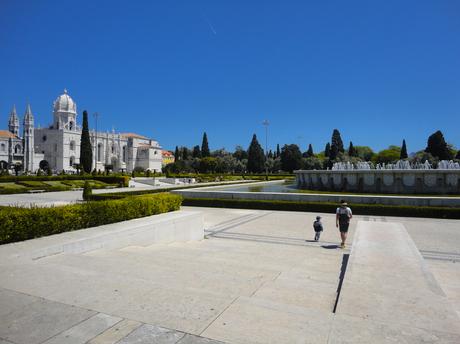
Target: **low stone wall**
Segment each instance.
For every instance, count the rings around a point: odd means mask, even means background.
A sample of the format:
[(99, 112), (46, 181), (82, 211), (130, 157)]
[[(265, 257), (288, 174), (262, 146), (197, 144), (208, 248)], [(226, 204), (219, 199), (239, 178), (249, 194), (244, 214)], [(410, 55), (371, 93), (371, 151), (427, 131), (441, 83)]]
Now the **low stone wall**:
[(95, 227), (60, 234), (21, 242), (3, 245), (0, 248), (0, 259), (16, 258), (37, 259), (57, 254), (66, 253), (78, 254), (98, 249), (115, 249), (130, 246), (146, 246), (158, 243), (183, 242), (187, 241), (200, 240), (204, 239), (204, 222), (202, 213), (194, 211), (178, 211), (172, 212)]
[(460, 170), (299, 170), (294, 172), (296, 176), (296, 182), (299, 188), (314, 190), (362, 192), (367, 192), (405, 194), (460, 194)]

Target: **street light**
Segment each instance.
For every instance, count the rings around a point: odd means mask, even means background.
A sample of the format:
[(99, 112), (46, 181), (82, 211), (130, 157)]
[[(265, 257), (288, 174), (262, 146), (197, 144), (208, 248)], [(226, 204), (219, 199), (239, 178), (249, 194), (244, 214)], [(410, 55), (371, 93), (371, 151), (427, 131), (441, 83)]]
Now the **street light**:
[(96, 111), (93, 115), (95, 119), (95, 162), (94, 169), (97, 173), (97, 159), (98, 151), (97, 134), (97, 122), (99, 114)]
[(269, 122), (268, 120), (264, 120), (262, 123), (265, 127), (266, 140), (265, 145), (265, 153), (266, 157), (265, 164), (266, 176), (266, 180), (268, 180), (268, 130)]

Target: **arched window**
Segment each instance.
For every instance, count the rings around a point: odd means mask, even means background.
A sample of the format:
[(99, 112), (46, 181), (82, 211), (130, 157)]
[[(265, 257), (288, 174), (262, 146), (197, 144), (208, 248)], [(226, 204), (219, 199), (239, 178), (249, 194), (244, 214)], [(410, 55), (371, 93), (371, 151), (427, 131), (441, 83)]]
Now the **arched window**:
[(15, 154), (17, 154), (21, 153), (21, 147), (18, 143), (15, 147)]
[(6, 150), (6, 146), (3, 142), (0, 146), (0, 151), (5, 152)]
[(115, 146), (113, 145), (111, 145), (111, 153), (113, 154), (115, 151)]
[(123, 146), (122, 157), (122, 161), (126, 163), (127, 149), (127, 147), (125, 146)]
[(75, 141), (71, 141), (69, 145), (70, 150), (73, 151), (75, 150)]
[(103, 146), (100, 142), (98, 145), (97, 154), (97, 159), (98, 161), (102, 161), (102, 154)]
[(71, 120), (69, 123), (69, 130), (73, 130), (74, 126), (74, 124)]
[(72, 167), (73, 167), (75, 159), (74, 155), (73, 157), (72, 155), (69, 160), (69, 166)]

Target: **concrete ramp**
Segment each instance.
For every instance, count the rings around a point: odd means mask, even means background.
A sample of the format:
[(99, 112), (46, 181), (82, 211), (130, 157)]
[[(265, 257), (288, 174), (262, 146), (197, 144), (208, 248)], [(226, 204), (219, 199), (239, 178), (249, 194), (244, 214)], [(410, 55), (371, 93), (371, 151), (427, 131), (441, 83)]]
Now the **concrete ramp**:
[(357, 226), (352, 248), (336, 311), (330, 342), (375, 343), (460, 343), (460, 321), (455, 311), (426, 265), (423, 258), (403, 225), (399, 223), (377, 222), (366, 222), (360, 221)]

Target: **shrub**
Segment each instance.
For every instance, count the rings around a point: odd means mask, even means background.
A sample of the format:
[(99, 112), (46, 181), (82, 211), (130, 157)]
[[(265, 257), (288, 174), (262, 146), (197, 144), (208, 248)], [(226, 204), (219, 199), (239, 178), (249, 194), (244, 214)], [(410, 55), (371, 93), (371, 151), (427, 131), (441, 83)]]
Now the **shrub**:
[(131, 197), (123, 199), (97, 202), (89, 202), (58, 207), (29, 208), (7, 207), (0, 207), (0, 244), (25, 240), (48, 235), (106, 224), (178, 210), (182, 200), (181, 196), (164, 193), (160, 194)]
[[(216, 207), (227, 208), (255, 209), (270, 210), (296, 211), (334, 213), (337, 207), (337, 203), (323, 202), (307, 202), (285, 201), (255, 200), (233, 199), (216, 199), (194, 198), (185, 198), (182, 204), (188, 206)], [(397, 206), (373, 204), (352, 204), (353, 214), (360, 215), (400, 216), (405, 217), (449, 218), (450, 219), (460, 219), (460, 208), (442, 207), (414, 206)]]
[(82, 196), (83, 200), (87, 201), (90, 200), (90, 196), (92, 195), (92, 188), (89, 182), (87, 181), (86, 180), (83, 188), (83, 192)]

